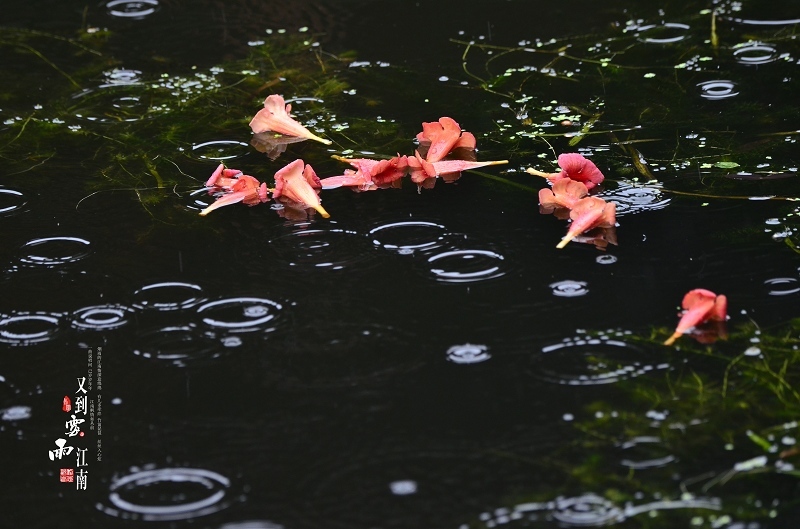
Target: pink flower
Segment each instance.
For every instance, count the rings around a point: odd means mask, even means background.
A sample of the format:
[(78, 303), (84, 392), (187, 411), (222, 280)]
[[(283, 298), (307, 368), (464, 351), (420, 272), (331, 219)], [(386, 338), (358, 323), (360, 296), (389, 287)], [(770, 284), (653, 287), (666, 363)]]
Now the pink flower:
[(387, 160), (377, 160), (364, 158), (352, 159), (336, 156), (332, 158), (348, 163), (358, 170), (354, 172), (346, 170), (344, 175), (326, 178), (320, 181), (324, 187), (328, 188), (344, 186), (357, 187), (360, 191), (374, 190), (380, 187), (391, 187), (406, 174), (408, 166), (407, 156), (398, 156)]
[(253, 205), (269, 201), (266, 184), (260, 182), (252, 176), (244, 175), (241, 171), (230, 169), (225, 169), (221, 163), (206, 183), (207, 186), (221, 189), (225, 192), (216, 201), (200, 212), (203, 217), (212, 211), (221, 207), (241, 202), (248, 205)]
[(553, 184), (552, 189), (548, 188), (541, 189), (539, 192), (540, 211), (543, 213), (550, 213), (556, 208), (563, 208), (572, 209), (578, 201), (588, 195), (588, 189), (583, 183), (568, 179), (560, 179)]
[(703, 289), (695, 289), (688, 292), (684, 297), (682, 301), (682, 307), (685, 311), (682, 315), (678, 325), (673, 335), (664, 342), (664, 345), (672, 345), (676, 339), (693, 327), (697, 326), (707, 321), (716, 321), (721, 322), (726, 320), (727, 316), (727, 299), (725, 295), (717, 295), (710, 291)]
[(250, 127), (255, 134), (271, 131), (290, 136), (294, 136), (318, 141), (327, 145), (331, 144), (330, 140), (321, 138), (312, 133), (297, 121), (290, 117), (291, 105), (286, 104), (282, 96), (273, 94), (266, 98), (264, 104), (264, 108), (259, 111), (250, 122)]
[(436, 122), (422, 122), (423, 131), (417, 134), (417, 139), (422, 146), (428, 149), (424, 159), (428, 162), (438, 162), (448, 155), (452, 150), (458, 148), (475, 149), (476, 145), (475, 137), (471, 133), (465, 132), (463, 134), (459, 125), (456, 121), (449, 117), (442, 117)]
[(302, 159), (297, 159), (275, 173), (275, 189), (272, 196), (276, 199), (284, 197), (314, 209), (325, 218), (331, 217), (322, 206), (319, 196), (316, 190), (322, 187), (319, 179), (310, 165), (305, 165)]
[(564, 247), (574, 238), (582, 233), (595, 228), (603, 228), (615, 226), (616, 222), (616, 205), (612, 202), (608, 203), (602, 199), (595, 197), (586, 197), (577, 201), (570, 212), (570, 216), (572, 223), (567, 234), (556, 247), (560, 249)]
[(562, 153), (558, 158), (558, 164), (562, 171), (555, 173), (546, 173), (530, 168), (525, 171), (530, 174), (547, 178), (552, 181), (556, 181), (567, 178), (573, 180), (584, 183), (589, 191), (604, 181), (604, 176), (594, 163), (578, 153)]

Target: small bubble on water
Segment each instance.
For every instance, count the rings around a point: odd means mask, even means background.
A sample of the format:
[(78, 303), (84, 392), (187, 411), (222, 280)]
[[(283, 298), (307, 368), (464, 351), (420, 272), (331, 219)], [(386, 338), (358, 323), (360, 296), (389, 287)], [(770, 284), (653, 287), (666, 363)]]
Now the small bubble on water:
[(599, 264), (604, 264), (604, 265), (616, 263), (618, 259), (617, 258), (617, 257), (613, 255), (605, 254), (606, 255), (601, 255), (596, 257), (595, 261)]
[(755, 346), (751, 346), (745, 350), (743, 354), (746, 356), (758, 356), (762, 353), (760, 348)]
[(403, 495), (409, 495), (417, 493), (417, 483), (412, 480), (398, 480), (400, 481), (395, 481), (389, 484), (390, 489), (393, 494), (402, 496)]

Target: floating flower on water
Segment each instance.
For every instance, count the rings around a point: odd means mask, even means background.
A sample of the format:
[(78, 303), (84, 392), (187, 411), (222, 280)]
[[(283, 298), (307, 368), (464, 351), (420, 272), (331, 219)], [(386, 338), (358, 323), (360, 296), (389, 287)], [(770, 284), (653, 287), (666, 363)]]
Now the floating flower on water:
[(327, 145), (331, 144), (330, 140), (324, 139), (312, 133), (289, 115), (291, 108), (291, 104), (286, 104), (282, 96), (273, 94), (266, 98), (264, 104), (264, 108), (259, 111), (250, 122), (250, 127), (255, 134), (264, 133), (270, 131), (286, 135), (315, 140)]
[(560, 249), (564, 247), (574, 238), (582, 233), (595, 228), (607, 228), (614, 227), (616, 223), (616, 205), (612, 202), (608, 202), (596, 197), (585, 197), (576, 202), (570, 213), (570, 217), (572, 220), (568, 233), (556, 247)]
[(558, 164), (562, 171), (555, 173), (546, 173), (530, 168), (526, 170), (527, 173), (538, 176), (544, 177), (552, 181), (557, 181), (566, 178), (584, 183), (589, 191), (604, 181), (604, 176), (594, 163), (578, 153), (562, 153), (558, 158)]
[(462, 132), (458, 123), (450, 117), (442, 117), (436, 122), (422, 122), (423, 131), (418, 133), (416, 137), (422, 147), (426, 147), (427, 151), (425, 155), (425, 160), (432, 163), (440, 161), (456, 148), (465, 148), (470, 150), (474, 150), (476, 146), (475, 136), (468, 132)]
[(331, 217), (322, 206), (317, 190), (322, 188), (320, 180), (310, 165), (305, 165), (302, 159), (297, 159), (275, 173), (275, 189), (272, 196), (276, 199), (284, 197), (314, 209), (325, 218)]
[(672, 345), (675, 340), (692, 328), (697, 326), (707, 321), (711, 321), (722, 322), (726, 320), (727, 314), (727, 299), (725, 295), (717, 295), (710, 291), (703, 289), (695, 289), (688, 292), (684, 297), (682, 303), (682, 307), (684, 311), (673, 335), (664, 342), (664, 345)]
[(207, 186), (223, 190), (224, 194), (213, 203), (201, 211), (199, 215), (204, 216), (212, 211), (221, 207), (241, 202), (248, 205), (253, 205), (269, 201), (266, 183), (260, 183), (255, 177), (244, 175), (241, 171), (225, 168), (221, 163), (206, 183)]
[(584, 183), (568, 179), (560, 179), (553, 184), (552, 189), (548, 188), (541, 189), (539, 192), (540, 213), (551, 213), (556, 208), (563, 208), (572, 209), (578, 201), (588, 195), (588, 189)]
[(331, 188), (344, 186), (355, 187), (361, 191), (374, 190), (380, 187), (388, 187), (393, 186), (406, 174), (408, 167), (407, 157), (399, 155), (387, 160), (376, 160), (363, 158), (351, 159), (338, 156), (332, 156), (336, 159), (348, 163), (357, 169), (357, 171), (346, 170), (344, 175), (329, 177), (321, 180), (322, 186), (326, 188)]

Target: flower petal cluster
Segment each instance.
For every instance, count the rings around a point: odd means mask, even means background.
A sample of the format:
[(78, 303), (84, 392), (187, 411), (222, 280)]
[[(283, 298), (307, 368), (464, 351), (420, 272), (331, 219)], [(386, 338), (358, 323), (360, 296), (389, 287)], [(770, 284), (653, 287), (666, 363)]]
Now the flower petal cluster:
[(449, 183), (459, 178), (462, 171), (488, 166), (508, 163), (508, 160), (477, 162), (474, 153), (476, 145), (475, 136), (468, 132), (462, 132), (458, 123), (450, 117), (442, 117), (436, 122), (426, 122), (422, 124), (423, 131), (416, 136), (420, 146), (412, 156), (399, 155), (388, 160), (377, 160), (364, 158), (352, 159), (335, 156), (333, 157), (355, 167), (356, 171), (346, 170), (345, 174), (323, 179), (321, 184), (326, 188), (348, 186), (357, 191), (367, 191), (390, 187), (398, 187), (400, 179), (408, 173), (412, 181), (420, 187), (431, 188), (439, 177)]
[[(552, 188), (544, 188), (539, 191), (540, 212), (544, 214), (554, 213), (557, 218), (567, 218), (566, 211), (572, 222), (568, 231), (556, 247), (560, 249), (564, 247), (571, 241), (593, 243), (599, 249), (604, 250), (608, 244), (617, 244), (615, 231), (616, 221), (616, 204), (597, 197), (588, 196), (590, 189), (602, 181), (603, 176), (592, 163), (579, 154), (566, 153), (559, 156), (559, 162), (563, 172), (552, 174), (541, 173), (529, 168), (528, 173), (546, 177), (553, 182)], [(569, 176), (587, 177), (586, 181)], [(594, 230), (598, 232), (582, 236), (580, 235)]]
[(248, 205), (254, 205), (270, 201), (269, 191), (273, 198), (282, 202), (289, 201), (294, 205), (303, 208), (313, 208), (327, 219), (329, 215), (321, 205), (320, 199), (317, 191), (321, 188), (319, 179), (310, 165), (305, 165), (302, 159), (298, 159), (278, 171), (275, 175), (275, 188), (270, 190), (265, 183), (261, 183), (254, 177), (243, 174), (240, 170), (226, 168), (221, 163), (206, 182), (210, 192), (219, 195), (216, 201), (201, 211), (199, 215), (203, 216), (221, 207), (241, 202)]
[(216, 201), (200, 212), (200, 216), (205, 216), (212, 211), (221, 207), (240, 202), (251, 206), (257, 204), (269, 201), (268, 191), (265, 183), (261, 183), (254, 177), (244, 174), (238, 170), (225, 168), (223, 164), (219, 165), (206, 182), (205, 186), (211, 188), (211, 192), (223, 192)]
[(562, 153), (558, 158), (557, 162), (562, 171), (554, 173), (546, 173), (530, 168), (526, 170), (527, 173), (544, 177), (551, 181), (558, 181), (564, 179), (568, 179), (584, 183), (589, 191), (591, 190), (601, 183), (602, 183), (605, 177), (602, 173), (592, 161), (577, 153)]

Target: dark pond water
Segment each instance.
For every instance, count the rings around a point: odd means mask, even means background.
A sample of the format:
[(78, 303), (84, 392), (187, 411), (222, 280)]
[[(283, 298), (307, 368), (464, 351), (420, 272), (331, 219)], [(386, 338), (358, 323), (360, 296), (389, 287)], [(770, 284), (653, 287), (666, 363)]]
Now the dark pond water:
[[(800, 6), (795, 2), (501, 2), (117, 0), (92, 3), (7, 1), (0, 36), (0, 221), (3, 231), (0, 313), (0, 448), (5, 459), (0, 527), (396, 528), (595, 527), (777, 528), (797, 524), (798, 314), (800, 260), (797, 255), (799, 30)], [(239, 204), (199, 217), (212, 199), (202, 185), (220, 161), (267, 182), (283, 165), (302, 157), (322, 178), (344, 172), (332, 155), (386, 157), (413, 152), (421, 123), (450, 115), (477, 138), (479, 160), (509, 160), (421, 190), (407, 180), (401, 189), (354, 193), (342, 188), (321, 191), (330, 218), (292, 218), (269, 203), (249, 208)], [(617, 204), (617, 243), (603, 250), (578, 241), (556, 250), (567, 222), (539, 212), (537, 192), (547, 184), (524, 169), (551, 171), (561, 152), (579, 152), (595, 161), (607, 178), (597, 195)], [(292, 101), (296, 118), (334, 143), (296, 142), (274, 161), (250, 146), (249, 120), (271, 92)], [(697, 287), (728, 296), (727, 339), (704, 344), (689, 336), (666, 348), (682, 296)]]

